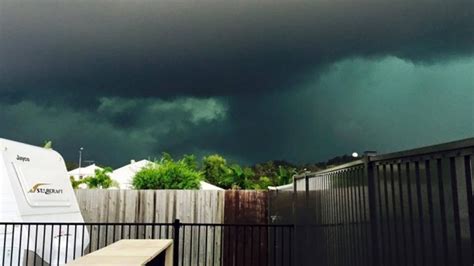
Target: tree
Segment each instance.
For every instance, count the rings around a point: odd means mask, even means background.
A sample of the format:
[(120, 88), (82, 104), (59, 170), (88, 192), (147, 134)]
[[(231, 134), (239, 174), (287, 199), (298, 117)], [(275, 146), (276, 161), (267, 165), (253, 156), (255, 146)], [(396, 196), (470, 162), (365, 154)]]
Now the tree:
[(196, 167), (189, 156), (185, 156), (183, 159), (176, 161), (168, 154), (164, 154), (160, 161), (149, 165), (144, 168), (135, 175), (132, 180), (132, 184), (135, 189), (200, 189), (200, 182), (202, 178), (202, 173), (195, 169)]
[(231, 170), (227, 164), (227, 161), (221, 156), (217, 154), (207, 156), (202, 159), (202, 170), (205, 180), (217, 186), (224, 188), (231, 188), (233, 184), (233, 179), (231, 174)]
[(106, 189), (115, 186), (117, 186), (116, 182), (114, 182), (108, 174), (112, 172), (112, 168), (108, 167), (103, 168), (105, 169), (96, 169), (95, 172), (95, 176), (91, 176), (87, 177), (82, 180), (90, 189), (97, 188), (102, 189)]
[(195, 155), (189, 155), (185, 154), (182, 159), (183, 161), (188, 167), (197, 171), (198, 169), (198, 164)]
[(273, 185), (273, 184), (269, 177), (263, 176), (259, 178), (258, 182), (254, 185), (253, 189), (267, 189), (268, 187)]
[(52, 142), (50, 139), (49, 141), (45, 141), (43, 147), (44, 148), (48, 149), (52, 149)]
[(296, 169), (291, 167), (285, 167), (280, 165), (278, 168), (278, 177), (277, 184), (275, 184), (279, 186), (281, 185), (285, 185), (291, 183), (292, 181), (293, 176), (298, 173), (297, 172)]
[(254, 189), (255, 187), (255, 183), (253, 179), (255, 175), (252, 169), (248, 167), (243, 168), (237, 164), (233, 164), (233, 165), (229, 167), (228, 175), (229, 175), (228, 179), (231, 180), (232, 185), (230, 186), (234, 189)]
[(256, 178), (257, 178), (256, 182), (262, 189), (267, 187), (261, 187), (268, 183), (267, 180), (268, 179), (270, 186), (278, 186), (288, 184), (292, 182), (293, 175), (297, 174), (297, 170), (296, 170), (295, 166), (285, 161), (268, 161), (268, 162), (257, 164), (253, 167), (255, 174)]
[(84, 182), (81, 180), (76, 181), (73, 176), (70, 176), (70, 181), (73, 188), (74, 189), (78, 189), (80, 184), (81, 184)]

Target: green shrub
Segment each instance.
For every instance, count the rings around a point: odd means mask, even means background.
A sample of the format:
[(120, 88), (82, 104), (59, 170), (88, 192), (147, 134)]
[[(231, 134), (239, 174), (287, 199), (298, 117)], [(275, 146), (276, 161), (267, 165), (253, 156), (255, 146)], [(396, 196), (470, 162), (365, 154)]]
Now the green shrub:
[(132, 184), (135, 189), (199, 189), (202, 176), (201, 172), (197, 171), (193, 159), (186, 155), (182, 160), (175, 161), (166, 153), (159, 162), (147, 166), (137, 173), (132, 180)]
[(102, 189), (106, 189), (111, 187), (116, 186), (117, 183), (113, 181), (109, 175), (112, 171), (112, 168), (108, 167), (107, 167), (103, 169), (102, 170), (98, 169), (95, 170), (95, 176), (92, 176), (86, 177), (82, 180), (81, 181), (86, 184), (88, 188), (93, 189), (97, 188)]
[(84, 183), (81, 181), (83, 180), (80, 180), (76, 181), (73, 176), (70, 176), (70, 181), (73, 188), (74, 189), (78, 189), (80, 184)]
[(210, 155), (203, 158), (202, 163), (202, 171), (204, 176), (207, 181), (217, 186), (224, 188), (231, 188), (233, 184), (233, 176), (231, 175), (232, 171), (227, 164), (227, 161), (221, 156), (217, 154), (213, 154), (215, 155)]

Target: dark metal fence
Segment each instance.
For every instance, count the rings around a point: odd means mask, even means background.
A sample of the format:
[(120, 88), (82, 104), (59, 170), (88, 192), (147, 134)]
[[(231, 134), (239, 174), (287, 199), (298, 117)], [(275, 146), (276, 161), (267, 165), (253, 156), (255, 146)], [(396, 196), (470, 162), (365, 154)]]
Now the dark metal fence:
[(402, 152), (373, 156), (367, 155), (361, 160), (320, 172), (297, 176), (291, 190), (273, 191), (270, 196), (270, 218), (273, 223), (295, 223), (295, 249), (296, 265), (417, 265), (474, 265), (474, 231), (473, 176), (472, 166), (474, 150), (474, 138), (455, 142)]
[(273, 265), (278, 266), (293, 265), (293, 255), (294, 227), (290, 225), (234, 224), (196, 224), (182, 223), (178, 220), (173, 223), (41, 223), (0, 223), (0, 243), (1, 265), (62, 265), (84, 255), (106, 246), (121, 239), (174, 239), (174, 266), (209, 265)]

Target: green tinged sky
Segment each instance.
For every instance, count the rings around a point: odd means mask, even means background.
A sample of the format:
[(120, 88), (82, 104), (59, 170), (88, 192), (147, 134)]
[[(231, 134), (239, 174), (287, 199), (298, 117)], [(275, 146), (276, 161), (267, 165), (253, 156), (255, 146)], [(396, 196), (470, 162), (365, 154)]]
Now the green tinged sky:
[(360, 1), (357, 5), (348, 1), (248, 2), (221, 3), (206, 1), (201, 3), (136, 1), (132, 2), (87, 1), (83, 3), (19, 1), (0, 2), (0, 137), (40, 144), (48, 138), (67, 160), (76, 160), (78, 147), (84, 146), (86, 159), (117, 166), (131, 159), (154, 158), (166, 151), (176, 155), (193, 152), (199, 156), (216, 152), (238, 162), (252, 163), (273, 159), (282, 159), (297, 162), (315, 162), (353, 151), (374, 150), (388, 152), (455, 140), (474, 136), (474, 1), (427, 1), (422, 4), (411, 1)]

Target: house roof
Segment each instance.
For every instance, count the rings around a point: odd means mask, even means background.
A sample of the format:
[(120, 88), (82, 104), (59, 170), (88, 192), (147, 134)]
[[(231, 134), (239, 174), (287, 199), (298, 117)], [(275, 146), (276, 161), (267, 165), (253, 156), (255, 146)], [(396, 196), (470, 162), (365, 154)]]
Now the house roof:
[(200, 181), (200, 190), (224, 190), (224, 189), (214, 185), (206, 182), (204, 181)]
[(104, 169), (94, 164), (91, 164), (90, 166), (84, 167), (74, 169), (68, 172), (68, 175), (71, 176), (77, 177), (78, 176), (94, 176), (95, 174), (95, 170), (100, 170)]
[(135, 174), (148, 165), (154, 163), (150, 161), (145, 159), (143, 160), (137, 161), (131, 160), (130, 164), (125, 165), (115, 170), (110, 174), (111, 178), (118, 182), (120, 184), (120, 188), (129, 188), (130, 184), (131, 184), (131, 180), (135, 175)]

